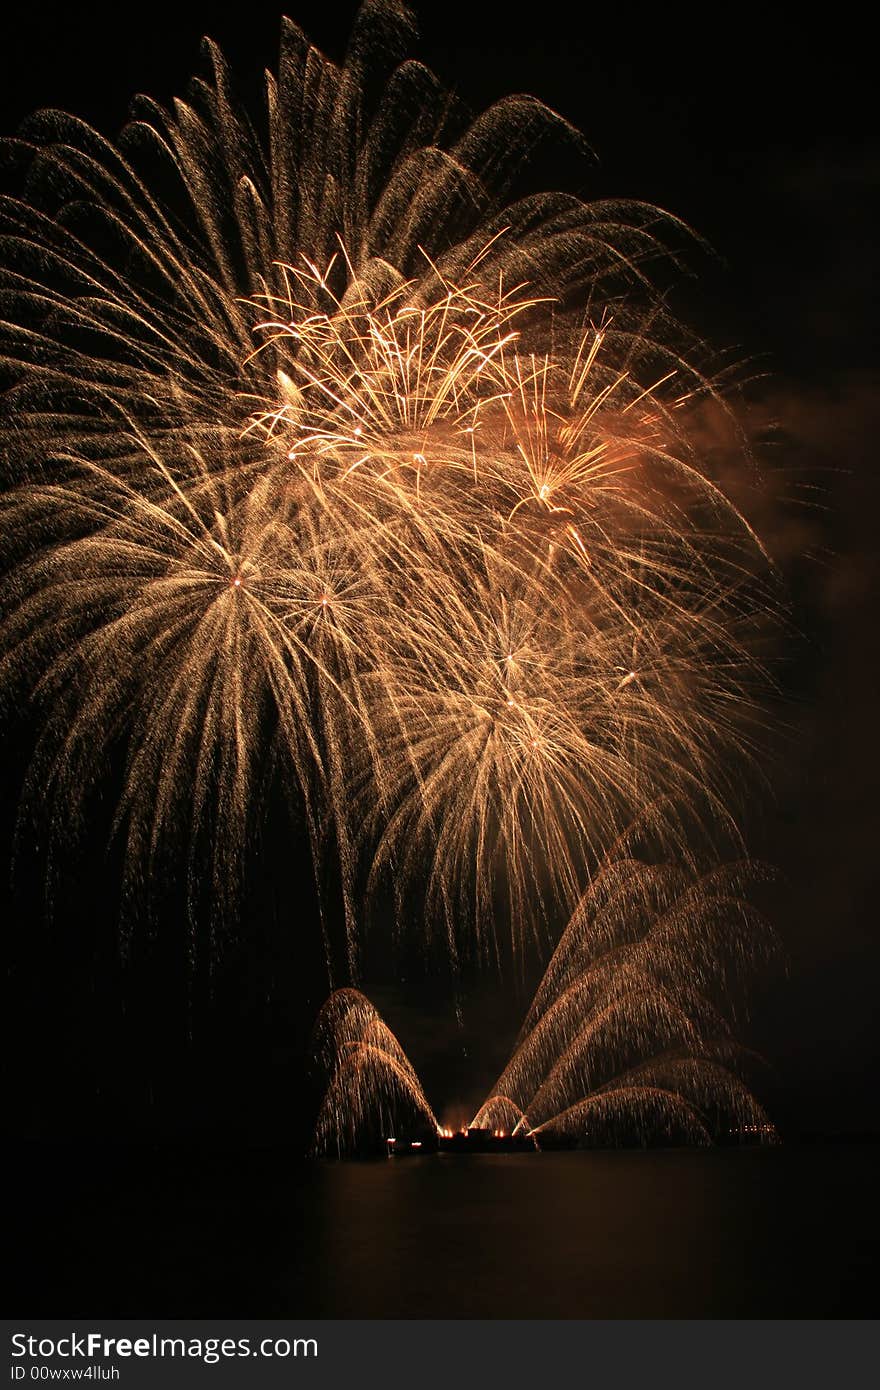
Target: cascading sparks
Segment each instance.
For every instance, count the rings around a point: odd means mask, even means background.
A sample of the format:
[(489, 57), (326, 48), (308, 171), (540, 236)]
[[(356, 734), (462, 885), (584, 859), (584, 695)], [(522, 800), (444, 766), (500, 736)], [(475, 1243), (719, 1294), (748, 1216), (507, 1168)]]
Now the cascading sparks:
[[(179, 857), (182, 823), (213, 861), (213, 897), (230, 906), (269, 774), (297, 793), (320, 881), (339, 883), (346, 924), (345, 978), (356, 976), (363, 901), (390, 880), (400, 918), (446, 934), (451, 956), (546, 941), (575, 907), (608, 846), (631, 820), (654, 815), (667, 852), (688, 856), (687, 807), (728, 826), (738, 761), (755, 753), (760, 672), (750, 638), (767, 606), (762, 550), (747, 523), (714, 483), (691, 438), (692, 411), (717, 393), (686, 354), (645, 277), (676, 225), (651, 208), (541, 193), (511, 201), (509, 183), (539, 130), (569, 136), (559, 118), (525, 97), (500, 102), (471, 122), (459, 121), (432, 75), (403, 57), (410, 19), (401, 6), (365, 4), (342, 68), (324, 58), (285, 20), (278, 74), (267, 79), (268, 139), (263, 143), (231, 99), (224, 60), (209, 44), (210, 75), (168, 113), (143, 98), (118, 148), (74, 118), (43, 112), (6, 151), (25, 179), (22, 195), (0, 201), (3, 493), (0, 690), (33, 701), (42, 727), (27, 790), (65, 838), (83, 816), (90, 792), (122, 749), (116, 831), (125, 838), (128, 896), (140, 898), (164, 855)], [(205, 868), (192, 850), (191, 880)]]
[[(719, 1002), (750, 963), (773, 948), (772, 934), (746, 892), (760, 876), (755, 866), (736, 862), (699, 874), (636, 858), (623, 847), (603, 865), (560, 938), (529, 1009), (507, 1065), (467, 1127), (471, 1135), (529, 1139), (536, 1146), (672, 1142), (703, 1146), (715, 1142), (775, 1143), (777, 1132), (741, 1075), (748, 1056), (738, 1045)], [(434, 1128), (441, 1143), (452, 1133), (438, 1126), (412, 1067), (400, 1044), (362, 994), (345, 989), (332, 996), (320, 1014), (315, 1036), (315, 1056), (327, 1084), (314, 1135), (314, 1154), (348, 1156), (378, 1148), (386, 1135), (421, 1135)]]

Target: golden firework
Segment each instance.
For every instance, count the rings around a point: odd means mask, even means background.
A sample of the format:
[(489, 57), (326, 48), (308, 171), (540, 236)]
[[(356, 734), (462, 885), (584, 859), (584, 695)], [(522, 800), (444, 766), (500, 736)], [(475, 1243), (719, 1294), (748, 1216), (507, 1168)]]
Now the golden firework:
[[(11, 152), (28, 170), (27, 194), (0, 206), (4, 458), (2, 690), (35, 700), (42, 724), (29, 790), (52, 803), (55, 832), (67, 835), (113, 752), (124, 753), (116, 826), (127, 842), (128, 893), (136, 897), (184, 826), (194, 846), (209, 843), (217, 900), (230, 902), (267, 778), (278, 775), (303, 807), (317, 870), (335, 855), (347, 926), (346, 976), (355, 974), (363, 892), (391, 876), (403, 918), (412, 888), (452, 950), (499, 951), (502, 922), (516, 945), (573, 909), (608, 846), (633, 818), (656, 816), (665, 848), (687, 849), (682, 822), (695, 804), (729, 825), (736, 758), (754, 751), (756, 666), (749, 638), (764, 605), (761, 549), (743, 518), (715, 485), (690, 443), (690, 413), (714, 388), (680, 352), (643, 275), (673, 221), (639, 205), (592, 203), (546, 192), (510, 202), (504, 172), (557, 117), (526, 98), (500, 102), (461, 130), (430, 73), (395, 59), (378, 106), (365, 97), (407, 27), (406, 12), (365, 4), (345, 65), (336, 69), (285, 20), (278, 76), (267, 78), (269, 138), (264, 146), (230, 98), (224, 61), (209, 44), (210, 75), (168, 113), (145, 101), (118, 146), (58, 112), (36, 117)], [(152, 182), (140, 164), (144, 147), (162, 170)]]

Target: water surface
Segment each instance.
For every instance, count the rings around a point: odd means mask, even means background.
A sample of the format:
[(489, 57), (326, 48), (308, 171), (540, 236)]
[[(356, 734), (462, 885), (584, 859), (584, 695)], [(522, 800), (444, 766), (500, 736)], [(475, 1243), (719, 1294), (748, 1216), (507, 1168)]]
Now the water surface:
[(52, 1315), (577, 1318), (866, 1317), (878, 1312), (872, 1287), (880, 1270), (880, 1223), (877, 1199), (877, 1144), (751, 1150), (439, 1155), (359, 1163), (302, 1164), (279, 1152), (234, 1154), (117, 1152), (91, 1156), (63, 1154), (30, 1166), (30, 1181), (43, 1195), (27, 1212), (16, 1313)]

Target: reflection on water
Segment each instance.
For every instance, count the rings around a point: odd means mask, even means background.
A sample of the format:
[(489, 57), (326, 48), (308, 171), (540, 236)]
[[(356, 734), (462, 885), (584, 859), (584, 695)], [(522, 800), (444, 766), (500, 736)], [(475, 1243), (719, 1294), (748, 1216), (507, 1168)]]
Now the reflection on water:
[(337, 1316), (676, 1317), (847, 1314), (867, 1310), (869, 1267), (877, 1257), (877, 1213), (860, 1205), (876, 1202), (866, 1161), (877, 1157), (876, 1150), (813, 1152), (641, 1152), (452, 1157), (363, 1165), (338, 1165), (317, 1175), (314, 1311)]
[(754, 1151), (682, 1151), (433, 1156), (361, 1163), (302, 1165), (275, 1155), (93, 1156), (87, 1164), (68, 1155), (44, 1175), (38, 1216), (30, 1204), (28, 1249), (41, 1252), (23, 1272), (15, 1314), (73, 1315), (574, 1318), (643, 1317), (859, 1317), (876, 1315), (871, 1289), (878, 1268), (877, 1145)]

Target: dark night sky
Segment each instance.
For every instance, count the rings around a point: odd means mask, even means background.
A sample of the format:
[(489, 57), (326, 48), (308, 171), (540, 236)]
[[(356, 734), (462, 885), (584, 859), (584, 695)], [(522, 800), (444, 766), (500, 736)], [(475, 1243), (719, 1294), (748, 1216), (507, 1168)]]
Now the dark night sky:
[[(583, 130), (599, 162), (565, 166), (566, 182), (585, 195), (630, 195), (665, 206), (703, 233), (717, 254), (683, 295), (688, 314), (717, 345), (753, 360), (766, 376), (749, 391), (755, 429), (773, 420), (779, 427), (762, 461), (819, 484), (819, 506), (797, 520), (782, 506), (766, 517), (770, 542), (788, 578), (798, 636), (785, 677), (787, 739), (773, 779), (775, 797), (757, 798), (748, 829), (755, 851), (780, 866), (786, 881), (776, 911), (790, 966), (757, 991), (748, 1038), (775, 1065), (780, 1109), (804, 1129), (880, 1127), (875, 1084), (878, 1056), (875, 983), (880, 965), (876, 711), (880, 659), (874, 603), (880, 487), (874, 457), (878, 433), (874, 218), (880, 169), (869, 42), (847, 26), (825, 28), (801, 11), (796, 21), (762, 7), (660, 12), (645, 20), (624, 7), (577, 7), (551, 0), (532, 7), (528, 25), (508, 3), (416, 4), (423, 35), (420, 56), (474, 108), (510, 91), (534, 92)], [(111, 134), (123, 123), (130, 93), (143, 90), (165, 101), (185, 89), (203, 31), (217, 38), (239, 76), (243, 95), (258, 98), (260, 70), (275, 61), (278, 6), (258, 1), (228, 11), (184, 1), (129, 10), (22, 5), (1, 23), (0, 129), (9, 134), (35, 106), (56, 105), (76, 112)], [(70, 991), (51, 986), (25, 1082), (65, 1087), (71, 1079), (45, 1081), (46, 1060), (72, 1028), (90, 1035), (76, 1056), (90, 1074), (97, 1122), (112, 1126), (121, 1111), (98, 1097), (119, 1083), (95, 1061), (99, 1028), (108, 1027), (116, 975), (111, 964), (93, 968), (79, 954)], [(288, 1062), (277, 1017), (270, 1023), (232, 994), (224, 1005), (258, 1060), (271, 1055), (268, 1085)], [(316, 42), (339, 56), (355, 5), (300, 2), (286, 6)], [(430, 1028), (410, 1010), (399, 1010), (405, 1043), (432, 1068)], [(151, 1095), (159, 1081), (141, 1057), (138, 1083)], [(58, 942), (50, 937), (34, 954), (45, 961)], [(166, 1067), (175, 1067), (174, 1044), (166, 1040)], [(444, 1063), (433, 1062), (442, 1087)]]

